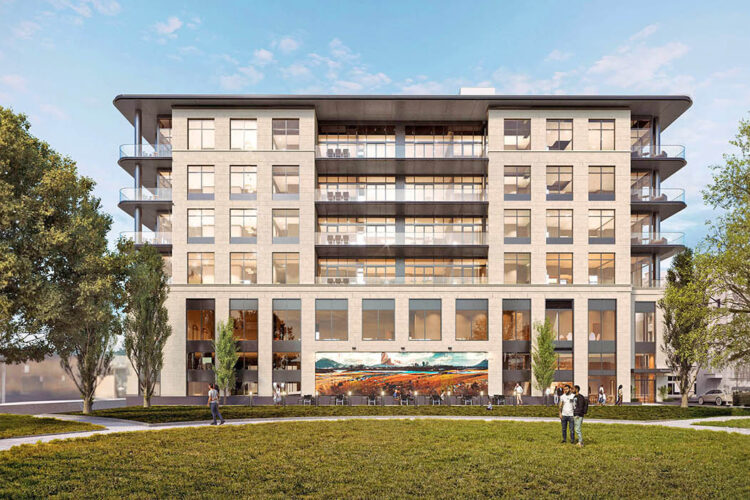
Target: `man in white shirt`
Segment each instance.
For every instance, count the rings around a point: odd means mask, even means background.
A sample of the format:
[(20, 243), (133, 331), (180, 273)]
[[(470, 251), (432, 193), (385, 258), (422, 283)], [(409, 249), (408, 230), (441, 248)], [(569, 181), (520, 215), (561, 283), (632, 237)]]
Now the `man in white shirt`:
[(560, 396), (559, 407), (559, 415), (561, 420), (562, 430), (562, 443), (566, 443), (566, 430), (569, 426), (570, 443), (575, 444), (574, 433), (574, 406), (575, 396), (571, 392), (570, 385), (565, 385), (564, 390), (564, 394)]
[(522, 399), (523, 389), (520, 385), (521, 384), (517, 383), (514, 389), (515, 397), (516, 401), (516, 405), (522, 405), (523, 403)]

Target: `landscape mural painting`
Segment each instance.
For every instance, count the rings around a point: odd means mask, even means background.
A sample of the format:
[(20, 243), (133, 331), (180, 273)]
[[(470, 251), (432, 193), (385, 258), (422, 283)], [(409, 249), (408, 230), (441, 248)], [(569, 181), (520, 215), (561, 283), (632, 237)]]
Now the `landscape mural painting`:
[(483, 392), (487, 395), (488, 379), (487, 352), (366, 352), (318, 353), (316, 355), (316, 391), (321, 395), (351, 394), (358, 395), (378, 396), (383, 392), (391, 396), (396, 390), (403, 394), (416, 391), (423, 395), (450, 393), (456, 395), (476, 396)]

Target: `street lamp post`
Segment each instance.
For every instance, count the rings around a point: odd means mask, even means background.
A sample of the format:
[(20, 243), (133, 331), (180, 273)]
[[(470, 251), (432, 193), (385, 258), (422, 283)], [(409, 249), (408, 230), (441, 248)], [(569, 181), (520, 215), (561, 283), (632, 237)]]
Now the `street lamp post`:
[(249, 406), (252, 407), (253, 405), (253, 392), (251, 391), (250, 390), (249, 395), (250, 399)]
[(419, 406), (418, 405), (418, 391), (416, 391), (414, 392), (415, 400), (415, 407)]
[(385, 392), (383, 391), (381, 391), (381, 407), (384, 407), (384, 400)]
[(451, 404), (451, 391), (448, 391), (447, 394), (447, 399), (448, 405), (450, 408)]

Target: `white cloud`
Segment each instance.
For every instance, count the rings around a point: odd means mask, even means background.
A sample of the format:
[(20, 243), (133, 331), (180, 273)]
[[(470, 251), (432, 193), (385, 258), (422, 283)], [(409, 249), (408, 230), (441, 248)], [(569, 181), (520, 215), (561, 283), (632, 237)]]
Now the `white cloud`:
[(545, 61), (552, 62), (562, 62), (568, 60), (573, 54), (569, 52), (562, 51), (558, 49), (554, 49), (545, 57)]
[(18, 91), (22, 91), (26, 90), (27, 80), (23, 77), (19, 75), (15, 74), (9, 74), (7, 75), (0, 76), (0, 83), (14, 90)]
[(331, 53), (334, 58), (344, 61), (351, 61), (358, 58), (360, 55), (355, 53), (338, 38), (334, 38), (329, 44), (329, 48)]
[(177, 34), (175, 33), (183, 26), (183, 22), (179, 18), (175, 16), (171, 16), (164, 22), (158, 22), (154, 24), (153, 28), (157, 34), (163, 37), (168, 38), (176, 38)]
[(12, 30), (15, 37), (23, 39), (31, 39), (35, 33), (41, 29), (40, 25), (34, 22), (30, 21), (22, 21), (16, 26)]
[(40, 109), (43, 113), (48, 115), (58, 120), (67, 120), (68, 116), (62, 109), (55, 105), (49, 104), (41, 104)]
[(564, 92), (563, 85), (563, 80), (572, 76), (573, 72), (554, 72), (551, 78), (534, 78), (525, 73), (519, 72), (514, 72), (502, 67), (496, 70), (493, 74), (493, 81), (499, 94), (505, 94), (519, 95), (534, 94), (559, 94)]
[(273, 62), (274, 60), (273, 54), (271, 51), (264, 49), (258, 49), (253, 52), (253, 59), (254, 63), (260, 66), (264, 66)]
[(629, 45), (620, 48), (616, 53), (603, 56), (589, 69), (588, 73), (602, 79), (607, 83), (624, 88), (643, 88), (651, 90), (661, 89), (667, 84), (673, 84), (668, 80), (674, 78), (674, 76), (667, 78), (663, 71), (668, 65), (688, 52), (688, 47), (680, 42), (671, 42), (661, 46), (650, 46), (645, 44)]
[(194, 16), (191, 20), (187, 22), (186, 26), (191, 29), (197, 29), (202, 23), (202, 21), (200, 17)]
[(308, 67), (301, 63), (294, 63), (281, 69), (282, 75), (286, 78), (291, 79), (308, 78), (312, 76), (312, 72)]
[(279, 50), (284, 53), (289, 53), (294, 51), (298, 49), (301, 43), (295, 39), (291, 37), (287, 36), (278, 41), (278, 46)]
[(449, 89), (448, 85), (444, 82), (428, 81), (421, 81), (417, 82), (412, 79), (407, 79), (400, 87), (400, 93), (411, 95), (443, 95), (451, 93), (451, 90), (455, 91), (455, 89)]
[(646, 39), (658, 30), (658, 24), (652, 24), (648, 25), (638, 32), (633, 35), (628, 39), (631, 41), (638, 41)]
[(51, 0), (51, 3), (56, 10), (70, 9), (80, 16), (87, 18), (92, 17), (94, 12), (104, 15), (111, 16), (118, 14), (121, 10), (121, 5), (115, 0)]
[(251, 65), (248, 66), (237, 68), (237, 73), (230, 75), (219, 76), (219, 82), (221, 87), (226, 90), (234, 91), (243, 89), (251, 85), (259, 83), (264, 77), (263, 73), (259, 71)]

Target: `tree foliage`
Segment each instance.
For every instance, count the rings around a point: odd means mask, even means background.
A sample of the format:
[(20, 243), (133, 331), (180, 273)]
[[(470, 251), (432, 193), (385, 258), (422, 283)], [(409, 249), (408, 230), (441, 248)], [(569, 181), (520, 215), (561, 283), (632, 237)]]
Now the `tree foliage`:
[(51, 324), (57, 315), (58, 294), (69, 278), (70, 265), (67, 259), (73, 249), (88, 242), (89, 236), (81, 233), (80, 215), (92, 202), (93, 180), (78, 176), (75, 162), (57, 153), (46, 143), (34, 137), (29, 131), (30, 125), (25, 115), (0, 107), (0, 355), (6, 362), (20, 362), (26, 360), (40, 360), (52, 351), (47, 336)]
[(547, 317), (543, 323), (539, 322), (535, 323), (534, 327), (537, 333), (532, 353), (533, 371), (536, 386), (538, 390), (543, 391), (550, 387), (554, 380), (555, 364), (554, 342), (555, 336), (553, 328)]
[(686, 249), (675, 257), (667, 275), (667, 285), (663, 297), (658, 303), (664, 317), (663, 352), (665, 353), (667, 365), (678, 379), (683, 407), (687, 407), (689, 392), (692, 388), (699, 370), (708, 364), (715, 350), (715, 345), (710, 326), (716, 311), (710, 307), (711, 298), (707, 277), (703, 271), (705, 267), (696, 262), (692, 250)]
[(168, 320), (168, 314), (165, 304), (169, 289), (161, 255), (153, 246), (146, 244), (136, 250), (132, 242), (121, 240), (118, 245), (124, 268), (125, 315), (123, 323), (125, 351), (137, 376), (140, 391), (143, 397), (143, 407), (150, 407), (150, 403), (164, 360), (164, 348), (172, 330)]
[(216, 383), (223, 392), (225, 404), (227, 393), (235, 384), (236, 379), (235, 366), (238, 360), (237, 345), (234, 339), (234, 320), (230, 318), (225, 322), (219, 322), (218, 329), (218, 337), (214, 344), (214, 351), (216, 355), (216, 364), (215, 373)]
[(703, 244), (705, 270), (710, 276), (711, 294), (721, 303), (718, 309), (719, 317), (714, 326), (716, 337), (723, 344), (713, 362), (719, 365), (725, 362), (750, 362), (750, 121), (744, 119), (740, 124), (737, 137), (729, 143), (737, 148), (737, 153), (724, 155), (725, 164), (712, 166), (713, 179), (703, 192), (704, 201), (721, 213), (709, 222), (709, 232)]

